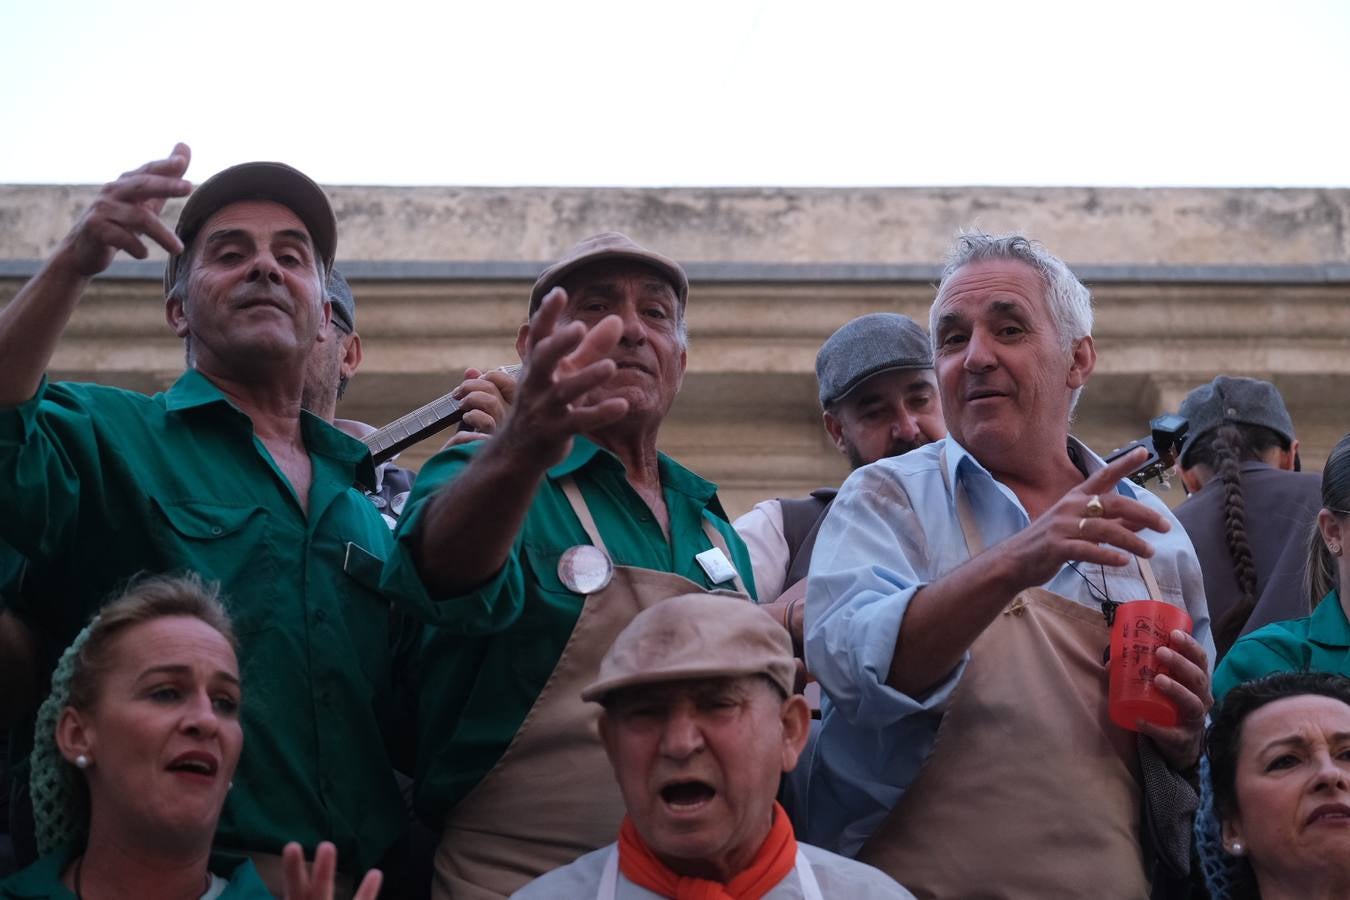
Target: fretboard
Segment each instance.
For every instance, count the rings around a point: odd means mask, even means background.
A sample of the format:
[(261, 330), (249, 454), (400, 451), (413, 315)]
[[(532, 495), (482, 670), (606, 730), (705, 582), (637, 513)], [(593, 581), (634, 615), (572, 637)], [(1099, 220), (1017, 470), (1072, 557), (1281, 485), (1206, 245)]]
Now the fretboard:
[[(436, 399), (380, 428), (363, 439), (370, 450), (376, 466), (386, 461), (408, 447), (459, 422), (463, 418), (462, 402), (452, 396), (453, 392)], [(499, 369), (514, 377), (519, 373), (521, 365), (510, 365)]]

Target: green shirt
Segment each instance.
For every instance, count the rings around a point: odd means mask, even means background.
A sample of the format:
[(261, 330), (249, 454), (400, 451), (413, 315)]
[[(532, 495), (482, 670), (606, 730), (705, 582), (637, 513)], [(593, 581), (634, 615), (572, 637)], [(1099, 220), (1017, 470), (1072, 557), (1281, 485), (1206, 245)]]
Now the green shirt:
[(1217, 701), (1237, 684), (1277, 672), (1326, 672), (1350, 676), (1350, 628), (1335, 590), (1319, 601), (1311, 616), (1267, 625), (1240, 638), (1214, 671), (1213, 691)]
[[(708, 588), (714, 588), (694, 557), (713, 546), (702, 528), (706, 519), (725, 537), (734, 564), (752, 597), (754, 591), (748, 551), (726, 519), (713, 485), (662, 454), (658, 466), (671, 526), (669, 542), (647, 504), (627, 482), (622, 462), (587, 439), (578, 437), (569, 456), (546, 473), (506, 562), (498, 574), (473, 592), (443, 601), (441, 609), (461, 611), (457, 621), (442, 616), (440, 627), (426, 627), (412, 656), (418, 720), (417, 809), (428, 825), (439, 829), (449, 808), (468, 793), (501, 757), (554, 668), (582, 609), (584, 597), (565, 588), (557, 577), (557, 559), (568, 547), (591, 543), (562, 490), (561, 479), (573, 475), (593, 515), (607, 549), (616, 564), (672, 572)], [(421, 469), (399, 528), (399, 548), (386, 571), (386, 587), (417, 576), (408, 547), (432, 492), (464, 471), (478, 445), (451, 448), (435, 456)]]
[[(61, 882), (61, 875), (73, 858), (72, 848), (63, 847), (0, 882), (0, 900), (76, 900), (76, 895)], [(222, 854), (212, 856), (208, 869), (216, 876), (228, 879), (229, 884), (219, 896), (223, 900), (273, 900), (273, 896), (262, 882), (251, 860)]]
[(107, 597), (135, 573), (192, 569), (221, 584), (240, 644), (245, 746), (217, 835), (222, 847), (278, 852), (289, 839), (311, 847), (324, 838), (336, 843), (342, 868), (363, 872), (400, 836), (406, 819), (382, 734), (392, 691), (391, 612), (378, 590), (378, 571), (393, 545), (390, 530), (353, 482), (371, 482), (373, 471), (365, 446), (307, 413), (301, 419), (313, 473), (308, 517), (246, 417), (205, 376), (189, 370), (166, 393), (151, 396), (99, 385), (43, 383), (33, 400), (0, 413), (0, 536), (32, 562), (21, 595), (8, 601), (39, 634), (62, 646)]

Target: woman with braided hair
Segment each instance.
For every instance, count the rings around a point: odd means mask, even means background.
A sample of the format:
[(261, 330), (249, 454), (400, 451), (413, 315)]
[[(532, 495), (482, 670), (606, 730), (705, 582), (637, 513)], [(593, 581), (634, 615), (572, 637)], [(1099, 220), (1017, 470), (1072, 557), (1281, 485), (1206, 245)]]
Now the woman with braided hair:
[[(262, 900), (272, 897), (249, 859), (212, 854), (212, 840), (242, 748), (240, 676), (231, 624), (211, 587), (192, 576), (143, 578), (104, 608), (66, 651), (52, 676), (52, 692), (38, 713), (30, 780), (41, 859), (0, 883), (0, 898), (66, 900), (135, 897), (147, 900)], [(297, 844), (285, 847), (287, 900), (332, 900), (336, 859), (332, 844), (321, 845), (311, 872)], [(375, 900), (380, 874), (371, 872), (355, 895), (356, 900)]]
[(1212, 687), (1217, 698), (1238, 683), (1276, 672), (1297, 671), (1328, 672), (1350, 676), (1350, 593), (1344, 589), (1350, 579), (1350, 470), (1350, 433), (1343, 437), (1330, 454), (1322, 474), (1320, 497), (1322, 507), (1315, 517), (1307, 565), (1310, 591), (1316, 591), (1319, 598), (1310, 616), (1269, 625), (1241, 637), (1215, 672)]
[(1277, 389), (1268, 382), (1247, 378), (1221, 376), (1189, 393), (1179, 408), (1191, 425), (1179, 459), (1181, 478), (1191, 496), (1174, 511), (1194, 544), (1201, 566), (1219, 661), (1240, 635), (1269, 623), (1307, 615), (1310, 608), (1303, 599), (1307, 528), (1319, 506), (1319, 483), (1316, 474), (1298, 472), (1298, 448), (1289, 414)]

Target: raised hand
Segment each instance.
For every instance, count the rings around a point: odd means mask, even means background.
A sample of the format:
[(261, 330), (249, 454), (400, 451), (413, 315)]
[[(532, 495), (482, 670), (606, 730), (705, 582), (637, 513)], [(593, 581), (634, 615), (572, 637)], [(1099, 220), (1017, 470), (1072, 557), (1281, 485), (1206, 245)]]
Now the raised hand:
[(530, 323), (524, 355), (524, 365), (514, 404), (500, 436), (551, 465), (563, 459), (570, 450), (572, 436), (616, 422), (628, 412), (628, 402), (621, 398), (609, 398), (593, 404), (586, 403), (584, 395), (613, 376), (617, 366), (610, 357), (623, 335), (623, 322), (618, 316), (607, 316), (588, 330), (581, 322), (559, 325), (568, 298), (563, 288), (554, 288), (544, 299)]
[(1171, 528), (1165, 517), (1145, 504), (1115, 492), (1116, 485), (1146, 459), (1146, 451), (1140, 448), (1093, 474), (1067, 493), (1026, 528), (991, 549), (1003, 556), (1011, 574), (1010, 585), (1018, 589), (1044, 584), (1069, 560), (1118, 567), (1127, 564), (1131, 555), (1148, 558), (1154, 554), (1151, 545), (1136, 533), (1143, 530), (1167, 532)]
[(159, 217), (167, 198), (187, 196), (193, 186), (182, 178), (190, 162), (190, 150), (186, 144), (178, 143), (168, 158), (152, 162), (126, 173), (103, 187), (96, 199), (63, 241), (53, 261), (67, 266), (76, 275), (87, 278), (100, 273), (110, 265), (118, 250), (123, 250), (136, 259), (145, 259), (149, 252), (141, 237), (148, 237), (171, 254), (183, 251), (181, 242), (174, 233)]
[[(283, 858), (285, 889), (284, 900), (333, 900), (337, 853), (335, 846), (329, 842), (322, 842), (317, 847), (312, 868), (306, 865), (302, 849), (298, 843), (292, 842), (286, 845), (283, 851)], [(382, 883), (382, 873), (375, 868), (366, 873), (352, 900), (376, 900)]]

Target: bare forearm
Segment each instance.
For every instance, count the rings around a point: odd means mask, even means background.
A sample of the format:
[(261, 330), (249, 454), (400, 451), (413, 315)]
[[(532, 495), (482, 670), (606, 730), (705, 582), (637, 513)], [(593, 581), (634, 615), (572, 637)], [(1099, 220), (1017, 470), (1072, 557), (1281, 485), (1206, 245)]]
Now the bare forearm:
[(36, 701), (36, 690), (35, 667), (36, 654), (33, 636), (27, 626), (9, 611), (0, 610), (0, 683), (5, 684), (5, 690), (0, 692), (0, 727), (6, 727), (16, 722)]
[(464, 471), (432, 497), (414, 539), (418, 569), (430, 592), (440, 596), (462, 594), (492, 577), (504, 565), (547, 467), (540, 465), (538, 457), (516, 446), (506, 432), (486, 444)]
[(59, 338), (89, 280), (69, 268), (58, 251), (0, 313), (0, 407), (14, 407), (33, 397), (49, 365)]
[(910, 696), (920, 696), (938, 685), (958, 664), (964, 654), (1007, 605), (1020, 587), (1013, 587), (1014, 576), (996, 549), (980, 555), (944, 577), (920, 589), (913, 597), (903, 619), (888, 677), (889, 686)]

